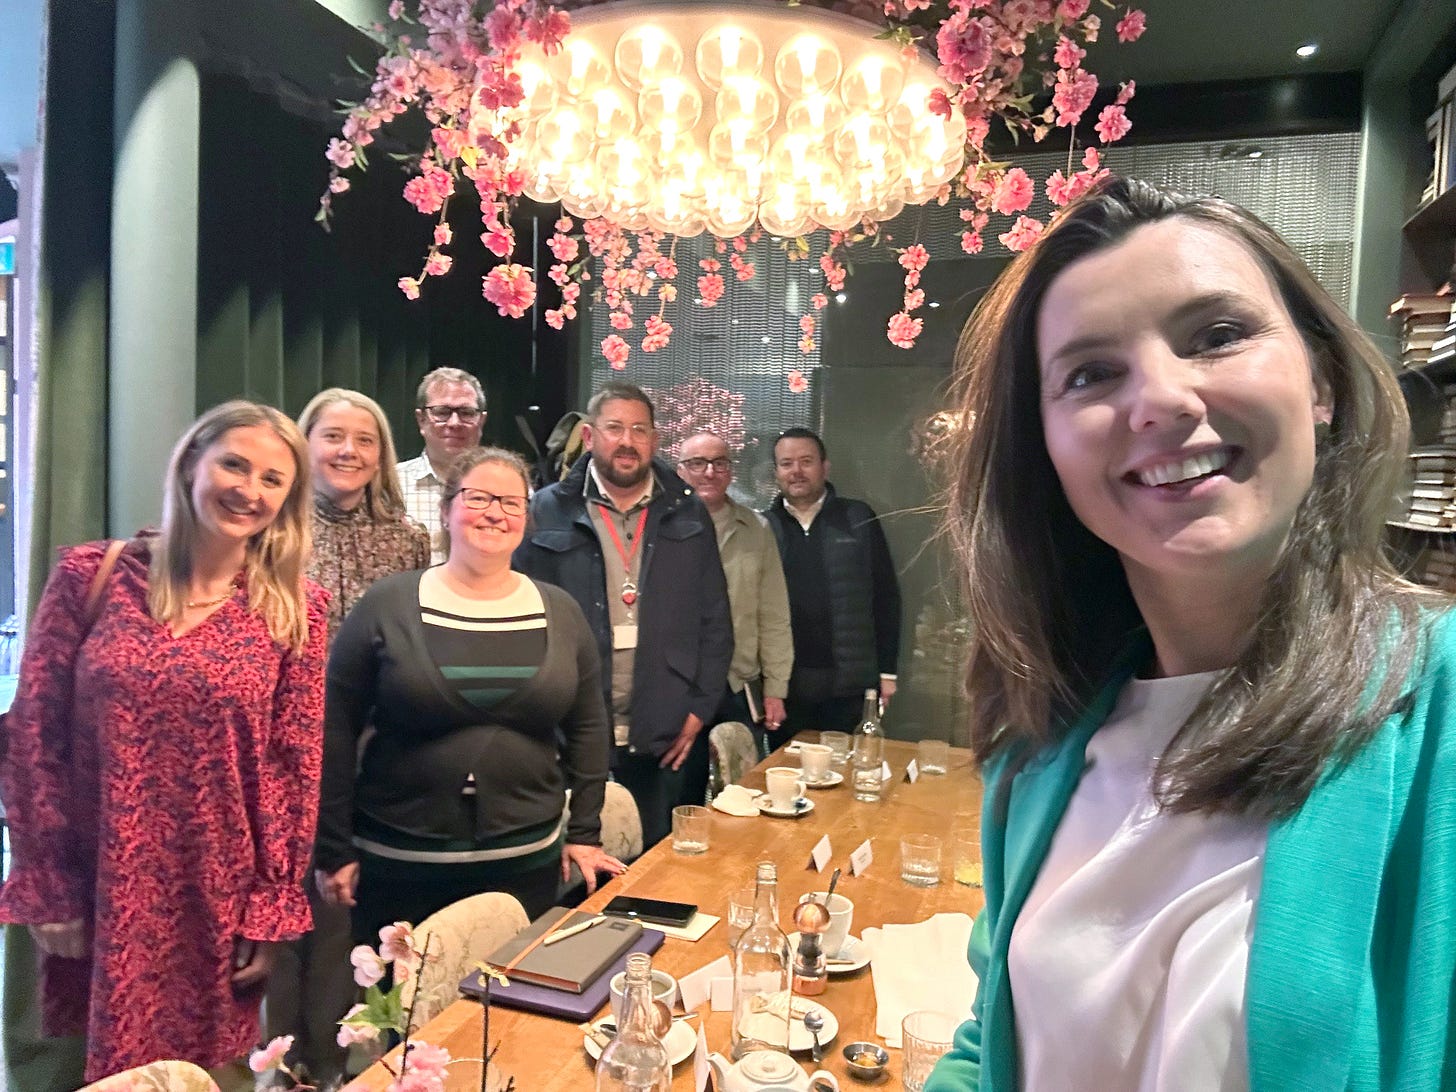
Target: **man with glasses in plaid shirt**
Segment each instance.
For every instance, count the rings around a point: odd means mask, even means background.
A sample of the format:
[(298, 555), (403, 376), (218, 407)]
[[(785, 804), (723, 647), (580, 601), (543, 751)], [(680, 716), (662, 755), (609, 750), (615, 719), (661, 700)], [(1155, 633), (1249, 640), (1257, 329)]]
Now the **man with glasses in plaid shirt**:
[(408, 516), (431, 532), (432, 564), (445, 561), (445, 543), (440, 514), (444, 477), (449, 464), (462, 452), (479, 445), (486, 416), (486, 399), (482, 386), (476, 377), (458, 368), (441, 367), (427, 373), (417, 388), (415, 418), (426, 448), (420, 456), (398, 463), (397, 472)]

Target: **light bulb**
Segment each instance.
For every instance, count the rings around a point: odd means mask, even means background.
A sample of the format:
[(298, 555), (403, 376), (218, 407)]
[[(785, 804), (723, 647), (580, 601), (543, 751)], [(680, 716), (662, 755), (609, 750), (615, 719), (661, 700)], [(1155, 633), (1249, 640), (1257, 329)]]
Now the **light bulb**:
[(854, 169), (872, 166), (883, 158), (890, 146), (890, 135), (888, 126), (883, 119), (872, 114), (862, 113), (851, 116), (841, 127), (835, 135), (833, 146), (834, 152), (840, 163), (847, 168)]
[(564, 41), (560, 52), (552, 59), (551, 70), (559, 88), (572, 98), (579, 99), (608, 84), (611, 79), (611, 68), (606, 60), (589, 40), (573, 35)]
[(762, 42), (752, 32), (737, 24), (726, 24), (712, 27), (699, 38), (695, 53), (695, 64), (700, 78), (710, 90), (717, 91), (725, 80), (736, 77), (751, 77), (759, 75), (762, 70), (764, 55)]
[(591, 150), (592, 141), (588, 127), (581, 116), (572, 107), (560, 107), (543, 117), (537, 128), (537, 146), (548, 159), (568, 164), (578, 162), (587, 156)]
[(780, 49), (775, 60), (775, 78), (780, 88), (791, 97), (797, 98), (832, 91), (838, 80), (843, 67), (839, 53), (831, 43), (813, 34), (800, 34), (788, 40)]
[(855, 62), (845, 73), (839, 87), (840, 98), (850, 112), (866, 111), (881, 114), (898, 101), (904, 82), (904, 69), (895, 59), (879, 54), (870, 54)]
[(757, 77), (747, 76), (737, 76), (724, 81), (716, 96), (715, 107), (718, 117), (725, 121), (741, 119), (750, 122), (757, 131), (768, 132), (777, 120), (779, 111), (779, 97), (772, 87)]
[(761, 162), (768, 153), (768, 137), (755, 129), (751, 121), (739, 117), (725, 121), (720, 121), (710, 132), (708, 140), (708, 154), (711, 161), (720, 167), (726, 168), (748, 162)]
[(647, 24), (632, 28), (619, 37), (614, 53), (618, 76), (630, 90), (639, 92), (646, 86), (682, 73), (683, 49), (674, 36), (656, 25)]
[(695, 85), (679, 77), (666, 78), (643, 89), (639, 99), (639, 114), (644, 125), (666, 132), (681, 133), (691, 129), (696, 125), (702, 110), (702, 95)]
[(631, 133), (636, 127), (635, 110), (624, 94), (614, 87), (605, 87), (594, 92), (582, 107), (584, 114), (590, 119), (592, 136), (599, 144), (617, 139)]
[(818, 94), (792, 101), (785, 112), (785, 125), (788, 131), (807, 133), (824, 140), (843, 124), (846, 113), (838, 98), (830, 95)]
[(556, 102), (556, 90), (555, 83), (544, 65), (530, 59), (523, 59), (516, 64), (514, 70), (521, 82), (524, 94), (524, 98), (519, 108), (525, 117), (536, 120), (553, 108)]

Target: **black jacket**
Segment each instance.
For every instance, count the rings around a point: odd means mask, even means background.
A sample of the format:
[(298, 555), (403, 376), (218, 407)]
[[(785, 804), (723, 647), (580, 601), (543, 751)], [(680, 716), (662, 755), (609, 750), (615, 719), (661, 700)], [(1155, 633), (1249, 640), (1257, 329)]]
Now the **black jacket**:
[[(659, 486), (648, 506), (639, 576), (638, 633), (631, 698), (629, 743), (639, 751), (662, 756), (678, 735), (689, 712), (697, 715), (708, 727), (722, 696), (734, 647), (727, 589), (711, 517), (693, 492), (665, 463), (654, 461), (653, 468)], [(564, 588), (577, 600), (596, 638), (602, 660), (603, 692), (611, 709), (612, 633), (601, 544), (586, 506), (588, 454), (579, 459), (565, 479), (536, 493), (531, 504), (531, 519), (525, 539), (514, 555), (513, 567), (534, 578)]]
[[(878, 687), (879, 675), (896, 675), (900, 641), (900, 595), (895, 568), (876, 512), (865, 502), (839, 497), (831, 484), (816, 523), (823, 520), (825, 573), (829, 586), (832, 623), (831, 643), (835, 668), (833, 694), (844, 695)], [(764, 513), (784, 556), (785, 535), (803, 535), (802, 525), (785, 508), (781, 493)]]

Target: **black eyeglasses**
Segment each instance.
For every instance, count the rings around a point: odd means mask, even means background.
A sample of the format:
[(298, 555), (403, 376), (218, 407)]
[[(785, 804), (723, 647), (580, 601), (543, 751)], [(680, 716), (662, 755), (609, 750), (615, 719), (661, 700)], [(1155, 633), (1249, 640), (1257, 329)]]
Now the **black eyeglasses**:
[(703, 473), (710, 467), (720, 475), (728, 472), (732, 464), (730, 459), (726, 457), (721, 457), (713, 459), (706, 459), (699, 456), (680, 460), (678, 465), (694, 473)]
[(478, 407), (451, 405), (428, 405), (423, 407), (432, 422), (439, 424), (445, 424), (449, 422), (452, 416), (458, 416), (462, 424), (473, 424), (481, 418), (482, 412)]
[(526, 513), (528, 505), (528, 497), (520, 495), (498, 495), (483, 491), (470, 489), (462, 489), (453, 494), (461, 499), (463, 506), (470, 510), (481, 511), (488, 510), (492, 504), (499, 503), (502, 512), (511, 516), (521, 516)]

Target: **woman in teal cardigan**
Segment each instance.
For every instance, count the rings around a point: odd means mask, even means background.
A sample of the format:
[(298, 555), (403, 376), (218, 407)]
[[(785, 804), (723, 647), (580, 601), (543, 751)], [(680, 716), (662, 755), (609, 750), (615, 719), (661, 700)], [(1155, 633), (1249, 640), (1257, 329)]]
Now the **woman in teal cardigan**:
[(1384, 518), (1401, 481), (1410, 423), (1390, 367), (1282, 240), (1252, 214), (1215, 198), (1190, 199), (1132, 180), (1108, 179), (1066, 210), (994, 285), (968, 325), (957, 353), (959, 407), (967, 424), (954, 453), (950, 518), (976, 625), (969, 670), (972, 742), (984, 771), (983, 845), (986, 904), (970, 942), (979, 995), (925, 1092), (1027, 1089), (1149, 1090), (1456, 1089), (1456, 927), (1456, 626), (1448, 597), (1402, 580), (1383, 550)]

